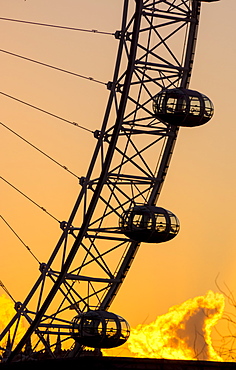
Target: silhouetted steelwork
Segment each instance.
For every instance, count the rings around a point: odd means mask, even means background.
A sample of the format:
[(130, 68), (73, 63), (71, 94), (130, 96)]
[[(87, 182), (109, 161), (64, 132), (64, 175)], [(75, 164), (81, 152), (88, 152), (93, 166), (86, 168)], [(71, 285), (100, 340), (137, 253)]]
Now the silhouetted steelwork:
[[(30, 338), (34, 339), (33, 351), (43, 351), (53, 358), (57, 357), (58, 342), (68, 341), (74, 347), (69, 356), (78, 356), (83, 345), (97, 346), (97, 342), (93, 339), (89, 342), (83, 333), (87, 326), (86, 318), (90, 315), (98, 315), (100, 321), (106, 320), (106, 313), (117, 294), (131, 266), (142, 240), (149, 242), (160, 238), (161, 233), (158, 229), (164, 223), (163, 241), (170, 239), (177, 234), (179, 227), (177, 219), (173, 214), (156, 205), (166, 176), (178, 133), (178, 124), (171, 124), (167, 121), (157, 118), (157, 113), (153, 113), (153, 101), (157, 105), (157, 93), (177, 89), (186, 92), (189, 86), (195, 50), (201, 2), (197, 0), (171, 0), (165, 1), (143, 0), (124, 0), (123, 15), (121, 29), (114, 34), (119, 43), (113, 80), (107, 83), (110, 94), (101, 128), (94, 133), (97, 143), (86, 175), (80, 179), (81, 190), (68, 220), (61, 223), (62, 234), (47, 263), (42, 263), (40, 267), (40, 276), (23, 303), (17, 303), (16, 314), (0, 336), (0, 340), (6, 338), (11, 329), (11, 336), (7, 354), (9, 363), (15, 359)], [(18, 334), (19, 320), (23, 316), (28, 323), (28, 329), (16, 346), (16, 334)], [(146, 228), (148, 235), (144, 237), (141, 223), (134, 224), (139, 211), (142, 219), (149, 218)], [(105, 334), (104, 341), (107, 347), (117, 345), (112, 337)], [(134, 226), (138, 226), (139, 237), (134, 232)], [(120, 333), (117, 325), (116, 332)]]

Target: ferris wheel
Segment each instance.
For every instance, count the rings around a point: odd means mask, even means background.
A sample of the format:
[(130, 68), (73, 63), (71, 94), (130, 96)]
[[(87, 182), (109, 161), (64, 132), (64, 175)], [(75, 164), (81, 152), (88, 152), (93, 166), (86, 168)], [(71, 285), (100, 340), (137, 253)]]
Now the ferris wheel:
[[(1, 349), (4, 360), (16, 360), (19, 356), (31, 359), (40, 354), (55, 358), (62, 356), (62, 346), (70, 344), (71, 349), (64, 352), (63, 356), (78, 356), (82, 353), (84, 346), (95, 348), (111, 348), (123, 344), (129, 337), (129, 326), (125, 319), (109, 311), (110, 307), (130, 268), (141, 243), (161, 243), (173, 239), (179, 232), (179, 222), (174, 213), (157, 205), (158, 200), (168, 169), (180, 126), (191, 127), (199, 126), (209, 121), (213, 114), (213, 106), (209, 98), (199, 92), (188, 89), (193, 65), (201, 2), (212, 2), (216, 0), (124, 0), (121, 29), (115, 32), (115, 37), (118, 43), (118, 50), (113, 79), (107, 83), (107, 88), (110, 92), (101, 129), (94, 132), (96, 144), (87, 173), (80, 180), (81, 189), (68, 220), (60, 223), (61, 235), (47, 263), (40, 263), (40, 275), (24, 302), (15, 304), (16, 314), (0, 335), (0, 341), (5, 339), (6, 347)], [(19, 325), (22, 315), (28, 324), (26, 332), (17, 344)]]

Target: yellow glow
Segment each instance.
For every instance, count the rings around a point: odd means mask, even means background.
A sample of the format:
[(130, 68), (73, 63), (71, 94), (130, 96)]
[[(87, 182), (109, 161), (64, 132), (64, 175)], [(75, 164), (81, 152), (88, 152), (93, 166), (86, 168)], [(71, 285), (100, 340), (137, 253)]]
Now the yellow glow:
[[(15, 309), (14, 308), (14, 304), (9, 298), (4, 295), (0, 295), (0, 332), (3, 332), (2, 331), (10, 321), (16, 313)], [(15, 338), (15, 346), (19, 341), (20, 339), (25, 332), (26, 330), (22, 321), (23, 320), (20, 320), (18, 328), (16, 337)], [(6, 342), (6, 337), (0, 342), (0, 346), (5, 346)], [(15, 325), (13, 325), (11, 329), (11, 340), (14, 334)]]
[[(131, 331), (130, 337), (126, 345), (133, 357), (148, 358), (161, 358), (170, 359), (193, 360), (200, 360), (223, 361), (223, 359), (217, 354), (212, 345), (211, 332), (213, 327), (222, 316), (225, 304), (224, 295), (208, 291), (205, 296), (200, 296), (190, 299), (179, 305), (174, 306), (169, 309), (168, 313), (157, 317), (155, 321), (146, 325), (139, 325)], [(106, 355), (110, 355), (109, 351), (105, 351)]]
[(198, 359), (206, 360), (223, 361), (217, 354), (212, 346), (211, 333), (212, 328), (222, 316), (224, 308), (224, 295), (210, 291), (205, 296), (201, 296), (190, 299), (180, 305), (173, 306), (166, 314), (157, 317), (156, 321), (148, 325), (138, 325), (137, 328), (132, 330), (128, 344), (130, 351), (137, 357), (177, 359), (189, 360)]

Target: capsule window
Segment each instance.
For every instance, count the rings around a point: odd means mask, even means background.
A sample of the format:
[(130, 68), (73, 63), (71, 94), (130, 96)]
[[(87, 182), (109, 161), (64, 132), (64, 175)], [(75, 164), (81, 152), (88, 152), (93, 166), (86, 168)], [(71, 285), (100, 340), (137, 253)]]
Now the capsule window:
[(190, 114), (197, 116), (199, 116), (201, 113), (201, 106), (200, 101), (198, 97), (193, 96), (191, 97), (190, 98)]
[(152, 217), (151, 217), (147, 214), (133, 214), (133, 216), (130, 221), (131, 221), (131, 227), (141, 229), (151, 229), (153, 224)]
[(156, 221), (156, 230), (160, 232), (164, 232), (166, 229), (166, 217), (162, 214), (157, 214), (155, 215)]
[(177, 103), (178, 100), (174, 98), (169, 98), (166, 105), (166, 110), (168, 113), (172, 113), (174, 114), (176, 109)]
[(106, 321), (106, 334), (108, 338), (110, 338), (116, 336), (117, 332), (116, 325), (115, 321), (112, 319), (108, 319), (104, 321)]
[(179, 229), (179, 223), (175, 215), (173, 214), (169, 214), (170, 220), (170, 232), (171, 234), (175, 234), (178, 233)]
[(120, 321), (121, 329), (121, 337), (126, 340), (127, 340), (130, 334), (130, 329), (128, 324), (127, 321), (126, 322), (123, 318), (119, 317)]
[(142, 215), (138, 214), (135, 214), (133, 218), (132, 222), (135, 227), (140, 227), (140, 224), (142, 220)]
[(100, 320), (92, 319), (85, 319), (83, 323), (83, 330), (84, 334), (99, 335), (103, 334), (102, 333), (102, 325)]
[(179, 113), (186, 113), (187, 108), (187, 104), (185, 98), (183, 97), (179, 97), (178, 99), (178, 103), (176, 108), (176, 112)]
[(205, 119), (209, 119), (213, 116), (214, 110), (213, 105), (210, 99), (209, 99), (204, 95), (203, 94), (203, 99), (205, 104), (204, 117)]
[(160, 94), (162, 95), (157, 96), (153, 103), (153, 107), (154, 111), (158, 111), (164, 113), (164, 106), (165, 94)]

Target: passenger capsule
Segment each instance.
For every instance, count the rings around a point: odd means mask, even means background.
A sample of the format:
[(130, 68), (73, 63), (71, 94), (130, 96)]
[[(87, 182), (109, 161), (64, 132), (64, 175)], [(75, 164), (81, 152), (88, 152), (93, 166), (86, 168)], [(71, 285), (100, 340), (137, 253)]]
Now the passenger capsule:
[(206, 123), (210, 120), (213, 115), (214, 111), (213, 105), (210, 99), (204, 95), (196, 91), (182, 88), (175, 88), (173, 89), (167, 89), (163, 90), (154, 97), (153, 107), (154, 113), (157, 118), (163, 122), (171, 124), (176, 126), (193, 127), (202, 125)]
[(120, 229), (122, 233), (131, 239), (137, 241), (141, 242), (154, 243), (159, 243), (171, 240), (178, 234), (180, 228), (178, 219), (174, 214), (167, 210), (163, 208), (154, 206), (147, 205), (143, 205), (139, 206), (137, 205), (132, 208), (124, 212), (120, 220)]
[(72, 326), (71, 334), (74, 340), (82, 345), (94, 348), (111, 348), (119, 346), (126, 342), (129, 336), (130, 332), (129, 325), (126, 320), (119, 316), (111, 312), (103, 311), (95, 310), (97, 311), (89, 311), (85, 313), (80, 314), (73, 319)]

